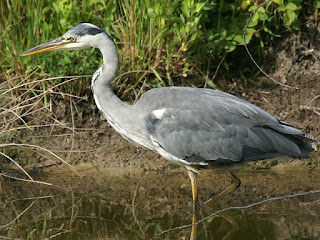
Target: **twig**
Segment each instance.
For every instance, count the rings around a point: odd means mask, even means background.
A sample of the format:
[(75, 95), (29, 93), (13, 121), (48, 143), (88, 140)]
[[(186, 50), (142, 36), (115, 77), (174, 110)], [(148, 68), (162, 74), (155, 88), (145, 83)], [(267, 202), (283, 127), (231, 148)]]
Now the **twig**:
[(70, 230), (66, 230), (62, 232), (59, 232), (53, 235), (48, 238), (49, 239), (55, 238), (60, 235), (63, 234), (70, 232), (74, 231), (72, 230), (74, 229), (68, 229)]
[[(21, 87), (27, 86), (31, 84), (32, 83), (39, 83), (45, 81), (61, 79), (67, 79), (71, 79), (72, 82), (73, 80), (85, 77), (89, 77), (93, 75), (80, 75), (78, 76), (69, 76), (55, 77), (47, 78), (39, 80), (34, 80), (34, 81), (21, 84), (20, 85), (18, 84), (15, 86), (7, 90), (0, 95), (0, 96), (5, 94), (13, 90), (18, 89)], [(62, 83), (57, 84), (57, 85), (61, 85), (66, 83), (67, 81)], [(12, 79), (8, 79), (9, 82)], [(67, 80), (69, 81), (71, 80)]]
[(192, 224), (183, 225), (181, 226), (162, 231), (156, 237), (158, 238), (159, 236), (172, 231), (176, 230), (180, 230), (184, 228), (188, 228), (203, 222), (217, 215), (226, 211), (233, 210), (241, 210), (246, 209), (260, 205), (275, 201), (292, 198), (308, 195), (320, 193), (320, 190), (313, 190), (311, 191), (282, 196), (269, 198), (261, 201), (250, 204), (243, 206), (237, 206), (225, 208), (215, 212), (211, 214)]
[(53, 184), (45, 182), (40, 181), (32, 180), (25, 179), (11, 176), (3, 173), (1, 173), (1, 177), (2, 176), (13, 179), (27, 182), (37, 183), (46, 185), (53, 186)]
[(23, 116), (19, 116), (17, 113), (10, 109), (5, 109), (0, 107), (0, 109), (4, 111), (5, 112), (9, 112), (13, 114), (19, 119), (21, 120), (26, 127), (30, 130), (31, 130), (31, 127), (30, 129), (27, 123), (26, 123), (22, 117)]
[(309, 105), (315, 100), (320, 97), (320, 95), (318, 95), (314, 97), (306, 104), (308, 106)]
[[(17, 162), (7, 155), (3, 153), (0, 151), (0, 155), (1, 155), (8, 159), (16, 165), (25, 175), (29, 178), (31, 182), (35, 182), (31, 176), (23, 169), (24, 168), (20, 166)], [(0, 146), (1, 148), (1, 144)]]
[[(26, 147), (34, 148), (39, 149), (43, 151), (47, 152), (51, 154), (58, 159), (67, 165), (79, 176), (81, 175), (67, 162), (57, 155), (51, 151), (47, 149), (40, 146), (28, 144), (21, 144), (13, 143), (9, 143), (7, 144), (0, 144), (0, 148), (4, 148), (9, 146)], [(23, 171), (28, 175), (24, 170)], [(2, 153), (0, 152), (0, 154), (4, 154)], [(31, 176), (30, 178), (32, 179)]]
[[(227, 55), (226, 53), (220, 61), (218, 65), (212, 78), (211, 79), (212, 82), (216, 77), (221, 65), (225, 59), (225, 58)], [(207, 76), (206, 75), (206, 79), (204, 88), (206, 88), (208, 80)]]
[(0, 230), (2, 228), (4, 228), (10, 225), (16, 221), (18, 219), (27, 211), (32, 207), (35, 202), (34, 200), (28, 207), (24, 210), (14, 219), (9, 223), (8, 223), (4, 225), (0, 226)]
[(216, 77), (217, 74), (219, 70), (221, 65), (225, 59), (225, 58), (227, 55), (226, 53), (219, 63), (214, 74), (214, 75), (211, 80), (213, 81)]
[(251, 20), (252, 16), (256, 13), (259, 8), (264, 6), (269, 2), (272, 0), (268, 0), (262, 3), (251, 13), (247, 22), (244, 29), (243, 36), (244, 46), (251, 60), (260, 71), (268, 78), (277, 84), (278, 84), (285, 87), (298, 89), (297, 87), (293, 87), (282, 83), (277, 81), (266, 73), (259, 65), (254, 59), (249, 50), (247, 46), (246, 39), (246, 32), (248, 28), (248, 26)]
[(316, 107), (312, 107), (304, 105), (300, 105), (300, 110), (311, 110), (315, 113), (320, 116), (320, 108)]

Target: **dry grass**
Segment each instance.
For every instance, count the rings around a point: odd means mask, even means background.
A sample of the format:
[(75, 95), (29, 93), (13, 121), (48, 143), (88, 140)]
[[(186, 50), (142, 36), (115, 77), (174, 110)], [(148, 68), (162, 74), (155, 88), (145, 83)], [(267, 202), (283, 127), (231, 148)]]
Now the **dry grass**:
[[(0, 98), (1, 102), (0, 109), (0, 164), (5, 163), (12, 163), (10, 166), (22, 172), (28, 178), (23, 181), (31, 181), (35, 183), (42, 183), (44, 182), (35, 181), (28, 173), (21, 164), (17, 155), (24, 151), (31, 151), (39, 155), (48, 159), (55, 159), (60, 162), (68, 165), (74, 171), (73, 167), (61, 157), (49, 149), (29, 143), (20, 136), (27, 130), (32, 133), (37, 129), (45, 127), (53, 127), (66, 128), (71, 131), (75, 130), (71, 127), (57, 120), (52, 112), (52, 98), (56, 95), (63, 95), (64, 98), (80, 98), (70, 94), (62, 94), (59, 89), (62, 85), (74, 80), (83, 77), (81, 76), (77, 77), (73, 76), (68, 77), (64, 76), (63, 78), (68, 80), (51, 86), (45, 90), (39, 88), (42, 82), (59, 79), (57, 78), (49, 78), (31, 81), (32, 75), (18, 77), (6, 80), (0, 84)], [(39, 116), (46, 116), (38, 122)]]

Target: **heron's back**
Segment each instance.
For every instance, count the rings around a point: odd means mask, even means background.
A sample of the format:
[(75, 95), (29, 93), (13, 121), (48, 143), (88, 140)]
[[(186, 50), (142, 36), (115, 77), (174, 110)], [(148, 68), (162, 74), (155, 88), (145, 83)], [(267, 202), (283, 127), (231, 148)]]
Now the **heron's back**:
[(264, 159), (283, 155), (287, 155), (294, 158), (306, 158), (313, 149), (311, 145), (314, 139), (292, 126), (275, 118), (258, 107), (248, 102), (226, 93), (215, 90), (179, 87), (153, 89), (142, 96), (135, 106), (136, 110), (141, 114), (146, 134), (152, 143), (153, 149), (169, 160), (180, 161), (186, 164), (193, 164), (206, 165), (212, 161), (226, 163)]

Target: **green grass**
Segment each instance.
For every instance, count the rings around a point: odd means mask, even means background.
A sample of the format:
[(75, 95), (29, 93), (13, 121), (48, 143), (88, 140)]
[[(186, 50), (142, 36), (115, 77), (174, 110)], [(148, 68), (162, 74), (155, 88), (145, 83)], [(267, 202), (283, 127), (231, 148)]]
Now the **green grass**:
[[(243, 43), (242, 36), (244, 26), (250, 13), (256, 8), (258, 1), (253, 2), (245, 0), (229, 1), (164, 0), (108, 1), (101, 0), (81, 1), (11, 0), (13, 1), (1, 1), (0, 6), (1, 19), (0, 23), (0, 61), (1, 75), (7, 78), (18, 75), (28, 74), (37, 70), (32, 78), (41, 78), (47, 76), (58, 76), (92, 74), (101, 62), (99, 52), (92, 49), (83, 51), (50, 53), (21, 58), (20, 53), (36, 45), (53, 39), (61, 35), (73, 26), (81, 22), (89, 22), (105, 28), (116, 41), (120, 52), (121, 63), (120, 76), (117, 80), (121, 92), (139, 88), (144, 83), (151, 87), (180, 84), (184, 77), (205, 79), (204, 72), (214, 73), (216, 68), (220, 61), (227, 54), (234, 51)], [(259, 38), (262, 42), (266, 39), (278, 36), (273, 31), (283, 26), (297, 28), (299, 27), (298, 15), (301, 10), (301, 0), (273, 0), (264, 7), (260, 8), (254, 15), (248, 29), (246, 38), (248, 43), (252, 37)], [(81, 84), (74, 82), (66, 85), (60, 90), (64, 92), (81, 94), (87, 88), (86, 84)], [(38, 87), (45, 90), (45, 83)]]

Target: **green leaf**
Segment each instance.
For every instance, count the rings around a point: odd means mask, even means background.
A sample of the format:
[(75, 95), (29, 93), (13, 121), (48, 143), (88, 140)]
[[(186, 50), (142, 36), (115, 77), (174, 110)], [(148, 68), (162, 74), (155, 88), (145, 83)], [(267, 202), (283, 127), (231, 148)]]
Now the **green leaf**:
[(281, 12), (281, 11), (285, 11), (286, 10), (286, 6), (282, 4), (278, 6), (277, 10)]
[(224, 47), (224, 48), (226, 51), (227, 52), (231, 52), (235, 50), (237, 43), (234, 41), (227, 41)]
[(313, 6), (316, 8), (320, 8), (320, 1), (318, 0), (316, 0), (313, 2)]
[(205, 6), (202, 8), (207, 11), (214, 9), (213, 5), (209, 4), (210, 3), (205, 3)]
[(196, 6), (195, 12), (200, 12), (203, 7), (204, 7), (205, 3), (197, 3)]
[(150, 66), (150, 68), (158, 80), (159, 80), (165, 85), (163, 80), (160, 75), (156, 70), (156, 69)]
[(284, 16), (284, 25), (286, 26), (290, 26), (295, 19), (297, 15), (295, 14), (296, 13), (290, 10), (287, 10), (285, 15)]
[(296, 21), (295, 19), (291, 25), (294, 30), (299, 30), (301, 26), (300, 21), (296, 19)]
[(273, 2), (280, 5), (281, 4), (283, 4), (283, 0), (272, 0), (272, 2)]
[(252, 28), (247, 28), (246, 33), (247, 34), (254, 34), (256, 31), (256, 29)]
[(297, 5), (292, 2), (290, 2), (286, 5), (286, 9), (289, 10), (294, 11), (298, 9), (298, 7), (296, 6)]
[[(246, 44), (248, 44), (251, 40), (253, 35), (250, 34), (245, 36)], [(243, 44), (244, 44), (244, 43), (243, 42)]]
[(287, 10), (286, 13), (292, 23), (293, 21), (296, 17), (297, 16), (296, 13), (290, 10)]
[[(243, 35), (236, 35), (234, 39), (234, 41), (235, 41), (240, 44), (244, 44)], [(246, 41), (246, 43), (247, 45), (250, 41), (252, 37), (252, 36), (251, 34), (247, 34), (245, 37)]]
[(266, 12), (264, 7), (259, 7), (261, 8), (258, 8), (257, 12), (261, 13), (265, 13)]
[(229, 40), (227, 41), (232, 40), (235, 38), (235, 35), (233, 34), (229, 35), (226, 37), (226, 40)]
[(253, 22), (258, 20), (259, 18), (259, 13), (256, 12), (252, 17), (251, 20)]
[(224, 28), (223, 27), (220, 31), (220, 35), (223, 37), (226, 37), (227, 33), (226, 29)]
[(258, 23), (258, 21), (257, 20), (253, 21), (251, 20), (248, 25), (248, 27), (255, 27)]
[[(234, 38), (235, 41), (242, 44), (244, 43), (243, 38), (243, 36), (241, 35), (236, 35)], [(246, 41), (247, 43), (247, 39), (246, 37)]]
[(181, 8), (182, 12), (184, 15), (185, 16), (188, 18), (190, 15), (190, 9), (189, 5), (190, 7), (190, 2), (188, 0), (184, 0), (182, 3)]
[(281, 37), (281, 35), (275, 34), (269, 29), (266, 27), (264, 27), (263, 30), (269, 34), (276, 37)]
[(268, 19), (268, 18), (267, 14), (263, 13), (259, 13), (259, 20), (264, 21)]
[(247, 10), (250, 12), (254, 11), (256, 8), (256, 7), (257, 6), (254, 5), (250, 6), (251, 7)]

